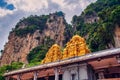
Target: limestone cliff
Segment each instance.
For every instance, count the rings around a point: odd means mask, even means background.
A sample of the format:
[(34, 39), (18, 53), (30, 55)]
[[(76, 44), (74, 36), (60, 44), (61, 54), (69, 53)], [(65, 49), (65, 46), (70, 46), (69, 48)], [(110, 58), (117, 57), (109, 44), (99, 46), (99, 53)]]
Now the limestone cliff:
[(114, 31), (114, 35), (115, 47), (120, 47), (120, 26), (116, 26), (115, 30)]
[[(32, 49), (40, 45), (47, 44), (48, 44), (49, 47), (49, 41), (47, 42), (48, 38), (49, 39), (53, 41), (53, 43), (57, 43), (58, 44), (62, 47), (65, 42), (64, 40), (66, 40), (66, 37), (64, 36), (65, 30), (67, 27), (66, 22), (64, 18), (64, 17), (63, 13), (62, 15), (60, 14), (61, 12), (58, 14), (59, 13), (55, 13), (48, 15), (47, 14), (47, 19), (45, 15), (45, 19), (40, 17), (31, 18), (27, 18), (18, 23), (15, 28), (12, 32), (10, 32), (9, 36), (8, 41), (5, 45), (4, 51), (3, 51), (0, 64), (1, 66), (7, 64), (11, 64), (13, 62), (17, 62), (15, 61), (26, 63), (28, 63), (27, 58), (27, 56)], [(35, 22), (38, 20), (38, 23)], [(38, 19), (41, 18), (40, 20)], [(41, 20), (42, 22), (39, 21)]]

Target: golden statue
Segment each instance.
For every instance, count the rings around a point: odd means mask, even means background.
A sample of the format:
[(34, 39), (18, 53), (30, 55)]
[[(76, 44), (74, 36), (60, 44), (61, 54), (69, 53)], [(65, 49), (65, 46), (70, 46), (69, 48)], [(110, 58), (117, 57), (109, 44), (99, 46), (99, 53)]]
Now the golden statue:
[(44, 59), (42, 60), (42, 64), (52, 62), (59, 60), (63, 59), (62, 58), (62, 54), (60, 46), (59, 46), (56, 44), (54, 44), (49, 50), (46, 55)]

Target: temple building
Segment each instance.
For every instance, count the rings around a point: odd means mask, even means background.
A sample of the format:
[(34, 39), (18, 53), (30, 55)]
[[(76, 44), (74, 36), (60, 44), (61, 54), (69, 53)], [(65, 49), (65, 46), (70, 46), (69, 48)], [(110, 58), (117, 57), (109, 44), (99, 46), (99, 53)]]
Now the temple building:
[(45, 58), (42, 61), (40, 65), (32, 67), (26, 68), (24, 68), (17, 70), (5, 73), (4, 75), (6, 79), (7, 80), (45, 80), (120, 80), (120, 48), (109, 49), (92, 53), (88, 48), (84, 39), (84, 38), (81, 37), (77, 35), (75, 35), (66, 45), (66, 47), (62, 50), (59, 45), (55, 44), (50, 48), (46, 54)]

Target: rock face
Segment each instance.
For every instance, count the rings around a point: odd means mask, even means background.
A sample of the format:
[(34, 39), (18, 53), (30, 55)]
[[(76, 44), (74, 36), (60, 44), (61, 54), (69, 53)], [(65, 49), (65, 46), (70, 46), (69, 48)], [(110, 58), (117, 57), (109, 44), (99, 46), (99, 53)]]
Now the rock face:
[(5, 47), (2, 57), (1, 61), (1, 65), (6, 64), (10, 64), (12, 62), (16, 61), (25, 62), (26, 63), (27, 62), (26, 57), (30, 50), (38, 45), (38, 42), (35, 38), (37, 33), (36, 31), (33, 35), (29, 35), (29, 34), (25, 37), (21, 38), (14, 35), (16, 34), (12, 33), (11, 33), (9, 37), (9, 41), (5, 46)]
[[(13, 62), (17, 62), (15, 61), (26, 63), (28, 63), (27, 58), (28, 53), (34, 48), (40, 45), (46, 43), (47, 45), (46, 40), (46, 38), (49, 38), (53, 40), (54, 42), (55, 43), (60, 44), (58, 45), (63, 46), (63, 43), (65, 39), (64, 32), (65, 32), (66, 24), (67, 24), (64, 18), (64, 16), (58, 16), (54, 14), (51, 14), (47, 20), (46, 22), (46, 26), (45, 29), (41, 30), (43, 31), (41, 32), (38, 30), (37, 30), (33, 33), (32, 34), (28, 33), (27, 35), (22, 37), (18, 36), (16, 36), (14, 31), (13, 31), (10, 33), (8, 42), (5, 46), (4, 50), (2, 54), (0, 65), (1, 66), (7, 64), (11, 64)], [(22, 24), (18, 26), (17, 25), (18, 29), (22, 29), (26, 28), (26, 26), (23, 22)]]
[(87, 23), (91, 24), (99, 21), (99, 18), (95, 12), (94, 14), (87, 16), (84, 17), (84, 22)]
[[(46, 36), (50, 36), (51, 39), (55, 40), (55, 43), (60, 44), (58, 45), (63, 46), (63, 42), (65, 39), (64, 35), (62, 34), (64, 34), (66, 25), (64, 24), (65, 22), (64, 17), (60, 16), (62, 17), (57, 17), (56, 15), (52, 15), (52, 17), (51, 15), (47, 22), (47, 27), (43, 32)], [(50, 21), (51, 21), (51, 22), (50, 23)]]
[(114, 31), (114, 35), (115, 47), (120, 47), (120, 26), (116, 26), (115, 30)]

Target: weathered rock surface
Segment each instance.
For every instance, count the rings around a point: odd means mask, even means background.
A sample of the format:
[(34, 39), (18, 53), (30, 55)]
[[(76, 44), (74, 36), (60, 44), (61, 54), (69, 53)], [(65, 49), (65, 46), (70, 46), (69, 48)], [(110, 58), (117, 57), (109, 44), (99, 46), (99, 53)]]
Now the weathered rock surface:
[(115, 47), (120, 47), (120, 26), (116, 26), (115, 30), (114, 31), (114, 35)]

